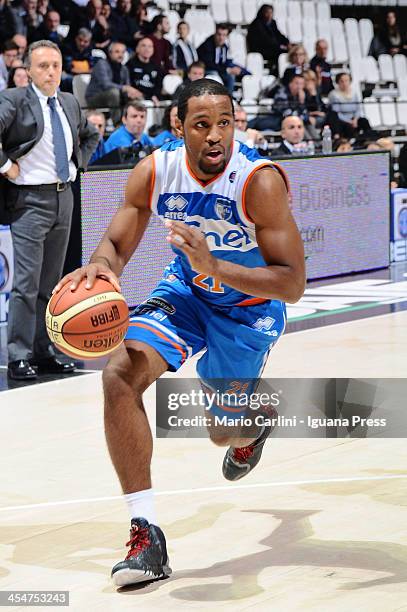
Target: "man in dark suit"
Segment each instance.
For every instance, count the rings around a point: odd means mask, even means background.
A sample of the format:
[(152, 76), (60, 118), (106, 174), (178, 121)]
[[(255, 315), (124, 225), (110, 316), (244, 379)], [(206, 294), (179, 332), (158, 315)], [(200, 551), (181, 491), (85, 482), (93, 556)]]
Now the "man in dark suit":
[(281, 126), (281, 133), (282, 141), (278, 148), (273, 149), (271, 156), (274, 157), (279, 157), (295, 155), (300, 155), (306, 153), (306, 148), (307, 144), (304, 139), (305, 130), (303, 120), (299, 117), (295, 115), (289, 115), (283, 119)]
[(235, 77), (241, 74), (242, 70), (239, 66), (235, 65), (232, 60), (228, 55), (229, 51), (229, 47), (227, 43), (227, 38), (229, 34), (229, 28), (227, 24), (217, 24), (215, 34), (210, 36), (201, 44), (197, 50), (199, 58), (205, 65), (206, 69), (206, 74), (214, 74), (218, 73), (228, 91), (232, 94), (234, 89)]
[(71, 183), (76, 178), (77, 168), (85, 167), (99, 139), (98, 131), (85, 118), (76, 99), (69, 93), (57, 93), (62, 71), (62, 57), (58, 46), (50, 41), (37, 41), (30, 46), (28, 56), (28, 70), (32, 83), (27, 87), (10, 89), (0, 93), (0, 172), (3, 176), (1, 190), (5, 197), (5, 205), (10, 217), (15, 268), (13, 286), (10, 298), (8, 328), (9, 378), (20, 380), (36, 378), (37, 372), (70, 373), (76, 365), (56, 353), (48, 338), (45, 327), (45, 309), (52, 290), (61, 275), (69, 236), (73, 203)]

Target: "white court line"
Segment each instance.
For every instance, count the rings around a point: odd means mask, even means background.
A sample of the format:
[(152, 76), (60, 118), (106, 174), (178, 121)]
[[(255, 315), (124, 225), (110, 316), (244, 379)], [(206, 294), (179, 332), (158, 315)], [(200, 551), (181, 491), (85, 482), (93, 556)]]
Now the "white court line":
[[(284, 486), (294, 486), (314, 484), (327, 484), (343, 482), (374, 481), (401, 479), (407, 479), (407, 473), (406, 474), (374, 476), (348, 477), (344, 477), (328, 479), (321, 479), (260, 483), (241, 485), (231, 485), (173, 490), (167, 491), (158, 491), (153, 494), (156, 496), (168, 496), (184, 494), (215, 492), (227, 492), (242, 489), (248, 489)], [(123, 495), (114, 496), (69, 500), (12, 506), (0, 507), (0, 512), (23, 510), (57, 506), (99, 502), (112, 501), (123, 499)]]

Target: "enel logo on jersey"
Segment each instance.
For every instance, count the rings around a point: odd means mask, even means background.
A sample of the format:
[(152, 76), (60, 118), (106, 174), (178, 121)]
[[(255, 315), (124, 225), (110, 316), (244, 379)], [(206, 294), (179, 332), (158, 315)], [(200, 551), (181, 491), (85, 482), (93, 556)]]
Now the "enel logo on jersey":
[[(248, 232), (241, 226), (211, 219), (206, 219), (195, 215), (192, 217), (188, 217), (186, 221), (187, 225), (192, 225), (200, 229), (205, 235), (208, 245), (210, 251), (218, 249), (227, 250), (233, 250), (238, 249), (241, 251), (248, 251), (257, 248), (257, 244), (252, 241)], [(226, 229), (228, 225), (231, 229)]]

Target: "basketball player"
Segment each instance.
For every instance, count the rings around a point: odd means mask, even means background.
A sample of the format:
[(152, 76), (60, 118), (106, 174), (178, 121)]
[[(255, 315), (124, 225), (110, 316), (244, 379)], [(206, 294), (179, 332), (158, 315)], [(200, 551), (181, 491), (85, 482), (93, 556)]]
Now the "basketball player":
[[(164, 277), (150, 297), (131, 317), (125, 343), (114, 352), (103, 374), (105, 401), (105, 426), (108, 448), (130, 509), (131, 526), (128, 555), (113, 567), (112, 578), (119, 586), (165, 577), (170, 574), (165, 538), (156, 521), (150, 472), (152, 437), (142, 401), (142, 393), (167, 370), (176, 371), (190, 355), (205, 350), (198, 362), (197, 371), (203, 383), (213, 378), (254, 379), (260, 375), (269, 351), (284, 329), (286, 317), (284, 301), (295, 302), (303, 295), (305, 280), (303, 245), (287, 202), (287, 182), (281, 170), (249, 148), (233, 139), (234, 129), (233, 101), (225, 87), (213, 80), (203, 79), (192, 82), (182, 93), (178, 103), (178, 128), (184, 140), (168, 143), (138, 164), (129, 175), (123, 206), (117, 212), (88, 265), (64, 277), (54, 290), (70, 281), (72, 291), (85, 276), (90, 288), (97, 276), (105, 276), (119, 289), (118, 278), (142, 237), (152, 212), (164, 219), (169, 231), (167, 239), (177, 255), (164, 272)], [(252, 439), (235, 439), (209, 432), (215, 444), (229, 446), (223, 465), (223, 473), (228, 480), (236, 480), (247, 474), (258, 462), (270, 428), (263, 426)], [(273, 335), (266, 334), (272, 325)]]

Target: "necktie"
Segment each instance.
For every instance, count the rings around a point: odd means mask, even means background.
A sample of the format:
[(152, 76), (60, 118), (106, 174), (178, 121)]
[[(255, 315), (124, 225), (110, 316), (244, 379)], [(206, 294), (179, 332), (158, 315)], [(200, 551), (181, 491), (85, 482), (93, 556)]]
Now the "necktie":
[(67, 182), (69, 178), (69, 164), (66, 147), (66, 143), (62, 124), (56, 106), (56, 98), (50, 97), (48, 100), (48, 104), (50, 108), (51, 123), (53, 139), (53, 144), (56, 163), (56, 170), (60, 181)]

